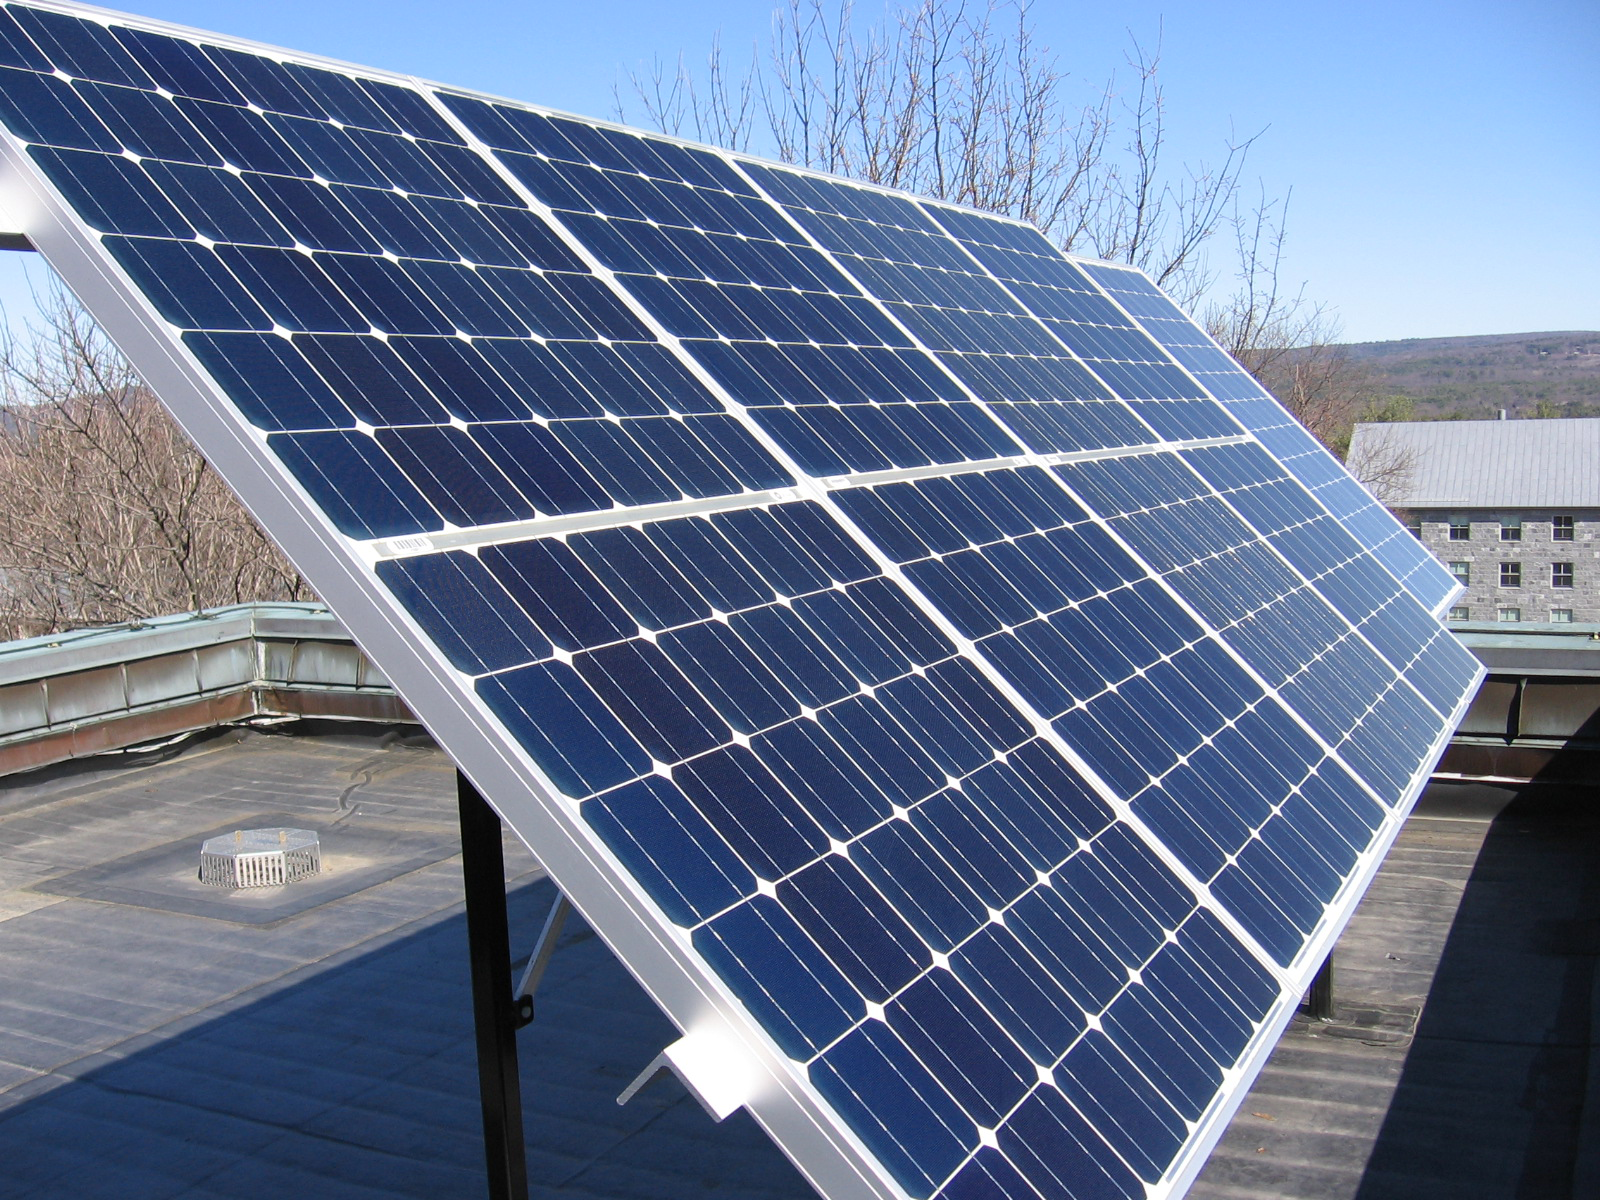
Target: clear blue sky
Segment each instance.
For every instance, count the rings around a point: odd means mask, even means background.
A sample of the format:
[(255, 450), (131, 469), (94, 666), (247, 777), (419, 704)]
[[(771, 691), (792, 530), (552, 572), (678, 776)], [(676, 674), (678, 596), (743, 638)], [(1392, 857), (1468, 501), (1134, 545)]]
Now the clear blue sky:
[[(1337, 311), (1349, 340), (1600, 328), (1600, 4), (1593, 0), (1522, 0), (1518, 3), (1347, 0), (1338, 5), (1254, 1), (1232, 3), (1036, 0), (1037, 26), (1062, 64), (1086, 90), (1121, 64), (1131, 33), (1148, 47), (1161, 39), (1174, 154), (1187, 159), (1215, 158), (1230, 134), (1264, 130), (1248, 171), (1274, 195), (1293, 190), (1286, 274)], [(611, 116), (613, 86), (652, 57), (701, 56), (718, 31), (728, 50), (744, 50), (767, 31), (771, 9), (767, 0), (703, 0), (695, 5), (643, 0), (147, 0), (138, 11), (150, 16), (599, 116)], [(19, 262), (0, 261), (0, 296), (17, 317)], [(877, 11), (875, 0), (860, 0), (860, 16)]]

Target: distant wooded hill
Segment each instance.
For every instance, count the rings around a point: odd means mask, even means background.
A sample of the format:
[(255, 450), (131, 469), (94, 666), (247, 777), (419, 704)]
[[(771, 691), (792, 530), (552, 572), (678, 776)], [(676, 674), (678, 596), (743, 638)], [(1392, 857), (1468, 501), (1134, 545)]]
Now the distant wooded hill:
[(1475, 419), (1496, 417), (1502, 408), (1512, 417), (1571, 417), (1600, 416), (1600, 332), (1583, 331), (1474, 336), (1360, 343), (1345, 346), (1349, 356), (1372, 373), (1380, 391), (1402, 400), (1390, 417)]

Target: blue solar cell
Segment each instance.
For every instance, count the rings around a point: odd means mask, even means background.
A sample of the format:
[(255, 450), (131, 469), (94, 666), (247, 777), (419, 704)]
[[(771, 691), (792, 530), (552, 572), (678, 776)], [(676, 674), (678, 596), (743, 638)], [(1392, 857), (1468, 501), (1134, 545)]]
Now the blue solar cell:
[(1026, 1055), (983, 1008), (972, 1004), (970, 995), (948, 972), (936, 971), (925, 974), (904, 990), (887, 1009), (885, 1020), (919, 1061), (927, 1064), (935, 1080), (976, 1124), (991, 1128), (1000, 1124), (1037, 1081), (1037, 1071)]
[(844, 840), (892, 816), (893, 803), (881, 788), (884, 781), (876, 782), (814, 722), (802, 720), (776, 727), (751, 740), (751, 748), (776, 778), (795, 796), (830, 837)]
[(85, 81), (74, 84), (74, 90), (124, 147), (142, 157), (220, 167), (221, 161), (196, 128), (179, 110), (174, 102), (149, 92), (110, 87)]
[(167, 201), (177, 208), (198, 233), (216, 242), (291, 247), (296, 239), (269, 210), (260, 195), (250, 189), (243, 178), (222, 170), (150, 161), (139, 165)]
[[(1034, 968), (1055, 982), (1083, 1014), (1094, 1014), (1102, 1011), (1125, 982), (1125, 974), (1117, 965), (1114, 957), (1078, 913), (1055, 901), (1055, 891), (1040, 889), (1023, 896), (1005, 915), (1005, 927), (1009, 938), (1014, 938), (1018, 950), (1039, 965)], [(996, 936), (996, 940), (1007, 945), (1007, 941)]]
[(380, 428), (374, 439), (442, 517), (451, 523), (464, 526), (488, 524), (531, 518), (537, 514), (532, 504), (518, 494), (488, 456), (464, 432), (453, 427)]
[[(117, 40), (108, 27), (62, 13), (18, 6), (9, 10), (21, 28), (44, 53), (50, 66), (76, 77), (97, 80), (136, 89), (152, 87), (152, 81), (133, 56)], [(42, 64), (38, 69), (50, 69)]]
[(573, 660), (575, 668), (602, 703), (658, 762), (677, 762), (727, 743), (731, 730), (657, 647), (647, 641), (629, 641), (589, 651)]
[(1033, 1093), (1001, 1131), (999, 1146), (1029, 1187), (1042, 1196), (1070, 1196), (1077, 1200), (1133, 1200), (1146, 1194), (1145, 1186), (1074, 1106), (1062, 1094), (1051, 1089), (1041, 1089)]
[(378, 574), (425, 631), (438, 642), (454, 666), (463, 671), (479, 674), (533, 662), (549, 655), (550, 645), (531, 620), (475, 556), (461, 552), (388, 561), (377, 566)]
[(519, 741), (555, 785), (570, 795), (587, 795), (604, 791), (647, 773), (652, 766), (648, 753), (572, 667), (559, 662), (542, 662), (481, 679), (475, 687), (485, 704), (518, 735)]
[(440, 518), (413, 481), (409, 480), (371, 437), (357, 432), (333, 431), (325, 432), (272, 434), (267, 444), (292, 475), (307, 490), (339, 531), (357, 539), (411, 534), (439, 526)]
[(750, 873), (676, 787), (654, 776), (634, 782), (584, 803), (585, 820), (642, 883), (671, 919), (687, 927), (738, 903), (750, 890), (754, 881)]
[(358, 418), (376, 426), (445, 423), (449, 413), (406, 366), (393, 345), (370, 337), (313, 335), (292, 337), (288, 341), (337, 395), (346, 401)]
[(0, 65), (7, 67), (20, 67), (39, 72), (48, 72), (53, 69), (49, 58), (38, 47), (9, 12), (0, 11)]
[(149, 237), (190, 238), (195, 232), (176, 207), (152, 185), (140, 167), (121, 157), (33, 146), (29, 151), (36, 162), (78, 210), (86, 222), (99, 231)]
[(184, 342), (254, 426), (269, 430), (311, 430), (355, 427), (355, 416), (287, 338), (249, 333), (205, 333), (192, 331), (184, 335)]
[(568, 652), (605, 644), (637, 634), (638, 626), (566, 544), (552, 539), (489, 546), (480, 553), (481, 560), (528, 612), (542, 633), (556, 646)]
[(662, 647), (695, 687), (708, 698), (719, 714), (735, 729), (747, 735), (800, 715), (803, 705), (772, 671), (750, 656), (748, 647), (729, 627), (712, 622), (669, 634), (661, 640)]
[(103, 242), (110, 253), (143, 290), (162, 317), (175, 326), (191, 329), (269, 331), (273, 322), (244, 286), (223, 270), (214, 250), (191, 242), (177, 242), (164, 239), (108, 237)]
[(804, 1062), (845, 1033), (865, 1015), (865, 1001), (834, 964), (828, 960), (777, 901), (759, 895), (698, 927), (693, 934), (694, 945), (791, 1058)]
[[(828, 851), (828, 841), (820, 826), (749, 749), (735, 745), (690, 760), (673, 771), (673, 780), (695, 804), (700, 813), (757, 877), (773, 882), (797, 871)], [(693, 666), (702, 672), (716, 669), (716, 661), (695, 657)], [(769, 724), (791, 718), (795, 711), (768, 712)], [(687, 654), (680, 661), (689, 672)]]
[(0, 113), (13, 133), (26, 141), (55, 147), (120, 152), (122, 146), (69, 84), (55, 76), (6, 67), (0, 69)]
[(976, 1141), (976, 1126), (939, 1085), (937, 1079), (893, 1031), (876, 1022), (863, 1023), (823, 1054), (809, 1069), (812, 1082), (848, 1120), (906, 1191), (917, 1198), (930, 1196), (945, 1176), (953, 1172)]

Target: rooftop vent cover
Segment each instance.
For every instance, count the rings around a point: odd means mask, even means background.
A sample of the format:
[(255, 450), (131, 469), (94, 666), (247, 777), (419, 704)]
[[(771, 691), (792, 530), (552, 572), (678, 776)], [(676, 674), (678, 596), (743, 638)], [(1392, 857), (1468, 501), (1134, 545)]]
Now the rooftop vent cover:
[(290, 828), (241, 830), (209, 839), (202, 845), (199, 878), (203, 884), (239, 889), (282, 885), (319, 874), (321, 867), (319, 837), (314, 831)]

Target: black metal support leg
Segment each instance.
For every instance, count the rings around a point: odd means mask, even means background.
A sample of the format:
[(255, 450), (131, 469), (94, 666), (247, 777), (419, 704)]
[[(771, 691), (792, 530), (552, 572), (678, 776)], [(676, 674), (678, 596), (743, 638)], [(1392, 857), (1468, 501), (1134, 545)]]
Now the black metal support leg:
[(1333, 962), (1331, 952), (1329, 957), (1325, 960), (1312, 982), (1302, 1009), (1307, 1016), (1315, 1020), (1331, 1020), (1333, 1016)]
[(516, 1043), (517, 1021), (514, 1008), (500, 818), (465, 777), (458, 773), (458, 798), (462, 839), (464, 884), (489, 1200), (527, 1200), (528, 1190)]

